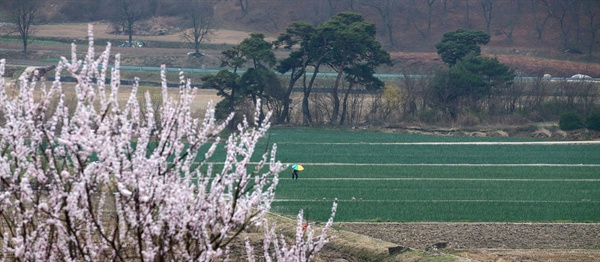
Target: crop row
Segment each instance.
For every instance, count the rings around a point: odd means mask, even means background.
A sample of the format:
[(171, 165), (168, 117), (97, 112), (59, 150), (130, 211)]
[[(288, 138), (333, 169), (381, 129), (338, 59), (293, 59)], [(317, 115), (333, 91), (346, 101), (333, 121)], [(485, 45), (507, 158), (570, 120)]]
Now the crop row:
[[(512, 142), (525, 140), (499, 138), (445, 137), (333, 130), (290, 129), (274, 129), (261, 142), (254, 157), (257, 162), (263, 150), (277, 143), (277, 160), (287, 163), (302, 163), (306, 169), (300, 172), (300, 179), (292, 181), (289, 169), (280, 175), (273, 211), (294, 215), (302, 208), (311, 220), (327, 220), (333, 199), (340, 201), (336, 221), (482, 221), (513, 222), (517, 221), (546, 222), (555, 221), (600, 222), (600, 144), (520, 144)], [(224, 157), (224, 151), (220, 148), (210, 160), (218, 173)], [(487, 143), (475, 144), (470, 142), (505, 142), (500, 144)], [(202, 153), (196, 161), (204, 160)], [(445, 142), (438, 145), (432, 142)]]
[[(339, 200), (336, 216), (336, 221), (341, 222), (345, 221), (408, 222), (422, 221), (441, 222), (599, 222), (598, 216), (600, 212), (599, 203), (581, 201), (575, 202), (539, 202), (517, 201), (426, 201), (383, 201), (377, 202), (369, 201)], [(272, 211), (289, 214), (295, 214), (302, 208), (310, 221), (323, 221), (327, 219), (332, 205), (332, 200), (323, 200), (321, 201), (292, 201), (278, 202), (273, 205)]]
[(541, 163), (552, 164), (600, 164), (600, 145), (459, 145), (415, 145), (411, 144), (381, 145), (349, 144), (322, 144), (320, 145), (309, 145), (303, 146), (297, 145), (286, 147), (281, 145), (278, 153), (279, 159), (285, 162), (346, 163), (363, 163), (376, 164), (391, 163), (414, 164), (459, 164), (463, 163), (476, 164), (537, 164)]
[[(460, 165), (456, 166), (438, 165), (350, 165), (340, 164), (324, 165), (308, 163), (304, 165), (307, 170), (300, 172), (300, 178), (305, 179), (319, 179), (330, 178), (334, 179), (353, 178), (369, 178), (373, 179), (384, 178), (415, 178), (434, 179), (439, 178), (462, 179), (600, 179), (600, 165), (596, 166), (571, 165), (569, 166), (539, 166), (533, 165), (527, 166), (517, 165), (513, 166), (493, 165)], [(287, 178), (289, 174), (285, 173), (280, 176)]]
[[(333, 135), (332, 131), (325, 129), (323, 135), (302, 129), (297, 132), (291, 129), (275, 129), (258, 144), (257, 153), (263, 152), (263, 148), (270, 148), (274, 144), (278, 144), (277, 160), (286, 163), (333, 163), (356, 164), (490, 164), (553, 164), (566, 165), (573, 164), (596, 165), (600, 164), (600, 143), (590, 144), (462, 144), (458, 142), (515, 142), (511, 140), (494, 138), (452, 137), (438, 137), (419, 135), (393, 134), (370, 132), (337, 131), (337, 136)], [(220, 147), (209, 161), (214, 162), (224, 161), (225, 153), (224, 149)], [(338, 139), (348, 137), (347, 142), (333, 142), (327, 139)], [(446, 144), (419, 144), (415, 142), (443, 142)], [(199, 154), (196, 161), (204, 161), (204, 154)], [(260, 160), (260, 155), (255, 153), (254, 160)], [(313, 136), (308, 141), (305, 132)], [(207, 149), (208, 145), (201, 148), (202, 152)], [(150, 148), (156, 145), (150, 143)]]
[[(287, 163), (302, 163), (306, 169), (300, 172), (300, 179), (291, 181), (289, 172), (282, 173), (272, 211), (293, 215), (302, 208), (311, 220), (326, 220), (333, 201), (337, 199), (339, 203), (336, 221), (443, 221), (550, 222), (555, 221), (600, 222), (600, 144), (510, 144), (527, 139), (446, 137), (332, 130), (317, 131), (313, 130), (275, 129), (268, 141), (278, 145), (277, 159)], [(464, 144), (464, 142), (491, 142), (509, 142), (505, 144)], [(444, 142), (444, 144), (424, 143), (419, 142)]]

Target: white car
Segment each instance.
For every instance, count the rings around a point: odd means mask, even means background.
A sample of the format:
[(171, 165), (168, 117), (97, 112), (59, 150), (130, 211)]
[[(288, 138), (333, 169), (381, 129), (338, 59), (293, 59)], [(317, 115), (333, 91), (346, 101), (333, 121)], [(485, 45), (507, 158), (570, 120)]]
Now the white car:
[(572, 76), (571, 79), (592, 79), (592, 77), (588, 75), (578, 74), (576, 74)]

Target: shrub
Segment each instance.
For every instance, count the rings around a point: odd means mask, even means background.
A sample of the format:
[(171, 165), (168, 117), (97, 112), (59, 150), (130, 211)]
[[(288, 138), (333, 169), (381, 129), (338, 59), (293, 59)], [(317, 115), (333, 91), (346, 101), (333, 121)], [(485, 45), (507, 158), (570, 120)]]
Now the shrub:
[(467, 113), (459, 116), (457, 122), (460, 124), (458, 125), (470, 127), (475, 126), (481, 123), (481, 119), (480, 118), (477, 114), (473, 113)]
[(585, 123), (586, 128), (597, 131), (600, 131), (600, 113), (593, 113), (587, 117)]
[(576, 113), (572, 112), (569, 112), (561, 114), (559, 122), (559, 126), (561, 130), (565, 130), (565, 131), (578, 129), (584, 127), (584, 124), (580, 117)]
[(427, 124), (439, 124), (445, 121), (443, 114), (441, 110), (431, 109), (427, 109), (420, 111), (418, 116), (420, 120)]
[[(189, 84), (182, 86), (178, 97), (168, 97), (164, 65), (162, 72), (162, 100), (158, 107), (152, 103), (151, 93), (146, 92), (143, 104), (136, 97), (138, 82), (133, 85), (131, 96), (123, 108), (117, 100), (120, 76), (118, 69), (108, 70), (110, 45), (96, 60), (90, 24), (90, 38), (88, 52), (84, 60), (78, 60), (74, 47), (71, 62), (64, 57), (55, 69), (58, 80), (63, 69), (77, 80), (75, 106), (70, 113), (61, 83), (56, 82), (49, 88), (43, 85), (40, 91), (26, 79), (20, 82), (19, 94), (8, 95), (3, 79), (5, 60), (0, 61), (0, 111), (6, 120), (0, 127), (0, 217), (5, 222), (0, 227), (3, 242), (0, 248), (3, 258), (9, 257), (19, 261), (123, 261), (127, 260), (158, 261), (212, 261), (227, 258), (230, 243), (251, 226), (266, 225), (263, 250), (266, 260), (310, 261), (329, 239), (326, 235), (333, 221), (333, 213), (320, 235), (316, 235), (312, 227), (302, 228), (302, 210), (298, 216), (295, 243), (287, 243), (264, 220), (273, 200), (279, 172), (287, 167), (275, 160), (276, 144), (255, 162), (250, 162), (258, 142), (270, 128), (269, 113), (261, 124), (257, 124), (258, 108), (253, 121), (242, 121), (224, 144), (226, 158), (220, 161), (212, 157), (221, 140), (219, 135), (227, 124), (227, 120), (221, 123), (214, 118), (214, 109), (209, 107), (203, 121), (191, 116), (190, 107), (195, 92)], [(246, 248), (250, 261), (254, 253), (250, 240), (246, 240)], [(220, 171), (213, 169), (210, 162), (223, 163)], [(107, 74), (111, 75), (111, 85), (105, 88)], [(117, 69), (121, 58), (117, 55), (114, 60)]]

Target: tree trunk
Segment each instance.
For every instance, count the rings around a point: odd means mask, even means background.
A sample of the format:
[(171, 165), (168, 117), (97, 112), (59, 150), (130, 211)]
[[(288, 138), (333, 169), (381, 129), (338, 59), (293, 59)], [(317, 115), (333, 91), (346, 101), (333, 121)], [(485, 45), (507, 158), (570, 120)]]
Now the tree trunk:
[(466, 3), (465, 8), (465, 24), (466, 28), (471, 29), (472, 27), (472, 25), (470, 19), (470, 7), (469, 0), (465, 0)]
[(427, 23), (426, 36), (428, 39), (431, 35), (432, 18), (433, 14), (433, 5), (435, 2), (435, 0), (428, 0), (427, 2), (428, 8)]
[(27, 53), (28, 41), (28, 37), (24, 36), (23, 38), (22, 36), (23, 49), (23, 53)]
[(239, 0), (240, 8), (241, 6), (242, 15), (245, 17), (247, 15), (248, 11), (248, 0)]
[(340, 85), (343, 74), (343, 70), (345, 67), (345, 61), (343, 61), (340, 65), (336, 79), (333, 88), (332, 92), (333, 100), (333, 107), (332, 114), (330, 120), (330, 125), (337, 125), (338, 123), (338, 118), (340, 106), (340, 100), (338, 94), (338, 89)]
[(597, 23), (593, 23), (597, 20), (596, 17), (597, 13), (593, 11), (596, 11), (590, 6), (588, 6), (587, 18), (589, 19), (589, 29), (588, 46), (588, 50), (587, 54), (591, 56), (593, 53), (593, 48), (597, 41), (596, 40), (597, 28), (600, 28), (599, 24)]
[(311, 90), (319, 70), (320, 64), (316, 64), (315, 67), (313, 74), (309, 82), (308, 87), (306, 84), (306, 76), (304, 76), (303, 87), (304, 96), (303, 99), (302, 103), (303, 121), (303, 125), (308, 126), (308, 125), (312, 125), (312, 121), (309, 110), (309, 101), (308, 101)]
[(195, 38), (194, 41), (195, 55), (199, 57), (200, 55), (201, 57), (200, 46), (200, 38), (199, 33), (195, 33), (194, 38)]
[(492, 20), (493, 8), (494, 0), (480, 0), (486, 27), (486, 31), (489, 35), (490, 34), (491, 20)]
[(342, 104), (342, 111), (340, 119), (340, 126), (342, 126), (345, 124), (345, 120), (347, 116), (347, 101), (351, 90), (354, 84), (355, 83), (351, 82), (350, 83), (344, 95), (343, 101)]
[(310, 83), (307, 87), (306, 82), (304, 79), (303, 95), (302, 106), (303, 120), (303, 124), (304, 126), (308, 126), (312, 125), (312, 121), (310, 113), (309, 105), (309, 101), (308, 101), (311, 90), (311, 88)]
[(305, 70), (304, 68), (299, 71), (300, 72), (295, 72), (295, 70), (292, 70), (290, 80), (288, 87), (286, 91), (286, 95), (284, 96), (282, 112), (277, 121), (277, 123), (281, 124), (290, 122), (289, 121), (289, 109), (291, 101), (290, 97), (296, 82), (300, 77), (304, 75)]
[(133, 32), (133, 24), (130, 22), (127, 23), (127, 28), (128, 34), (129, 44), (133, 46), (132, 38)]

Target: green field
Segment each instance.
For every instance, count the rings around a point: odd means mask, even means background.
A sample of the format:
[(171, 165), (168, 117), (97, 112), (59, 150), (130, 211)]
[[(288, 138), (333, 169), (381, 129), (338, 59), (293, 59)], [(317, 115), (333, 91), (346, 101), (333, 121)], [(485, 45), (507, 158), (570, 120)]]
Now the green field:
[[(57, 41), (47, 40), (36, 40), (32, 43), (38, 44), (49, 45), (57, 45), (66, 44)], [(14, 37), (10, 38), (4, 37), (0, 37), (0, 42), (22, 42), (22, 39), (20, 38)]]
[[(508, 222), (600, 222), (600, 143), (588, 144), (571, 144), (529, 143), (549, 141), (504, 138), (441, 137), (373, 132), (312, 129), (272, 129), (261, 145), (265, 147), (267, 142), (278, 144), (277, 159), (285, 163), (301, 163), (305, 167), (298, 180), (291, 180), (290, 170), (281, 174), (273, 211), (294, 215), (300, 209), (304, 209), (310, 220), (323, 220), (327, 219), (333, 200), (337, 198), (339, 202), (336, 221), (485, 221)], [(486, 142), (479, 145), (473, 142)]]

